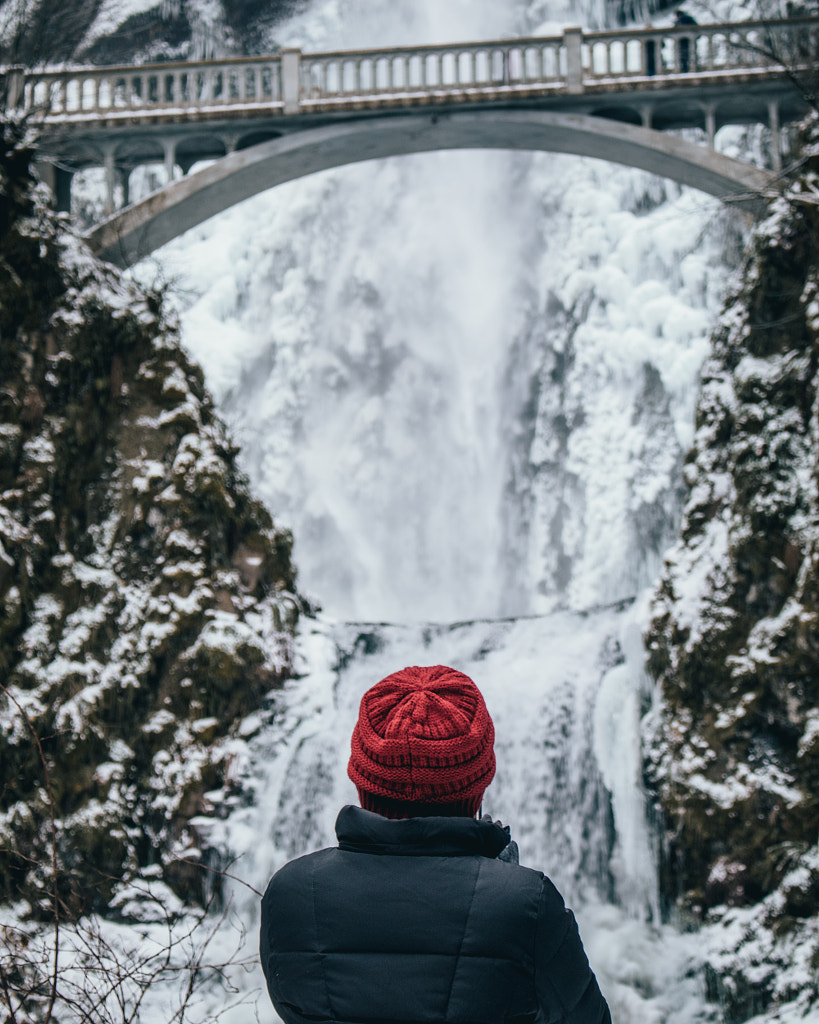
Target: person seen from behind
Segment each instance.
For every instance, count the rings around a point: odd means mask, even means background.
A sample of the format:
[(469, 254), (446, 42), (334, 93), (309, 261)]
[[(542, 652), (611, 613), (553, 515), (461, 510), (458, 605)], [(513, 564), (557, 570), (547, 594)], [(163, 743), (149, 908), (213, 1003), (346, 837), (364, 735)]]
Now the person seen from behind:
[[(683, 37), (678, 40), (679, 70), (683, 73), (688, 73), (691, 69), (691, 42), (687, 37)], [(677, 10), (675, 14), (674, 23), (675, 27), (688, 26), (696, 26), (698, 22), (689, 14), (681, 10)]]
[(483, 796), (495, 773), (494, 726), (479, 690), (468, 676), (444, 666), (406, 668), (383, 679), (364, 694), (352, 738), (348, 773), (356, 787), (361, 807), (343, 806), (336, 821), (338, 846), (301, 857), (282, 867), (271, 879), (262, 901), (260, 953), (270, 997), (284, 1024), (377, 1024), (559, 1024), (611, 1024), (611, 1015), (586, 957), (574, 917), (551, 881), (540, 872), (521, 866), (507, 827), (479, 815)]

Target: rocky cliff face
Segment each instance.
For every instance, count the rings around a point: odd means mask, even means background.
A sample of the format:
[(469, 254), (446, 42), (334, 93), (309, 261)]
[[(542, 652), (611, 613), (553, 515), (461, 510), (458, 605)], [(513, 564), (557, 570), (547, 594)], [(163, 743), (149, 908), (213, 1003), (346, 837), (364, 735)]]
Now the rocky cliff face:
[(28, 167), (30, 154), (6, 125), (0, 157), (0, 719), (0, 900), (26, 899), (35, 910), (51, 901), (53, 887), (51, 838), (56, 833), (61, 898), (70, 910), (106, 906), (119, 880), (159, 863), (166, 879), (185, 898), (201, 894), (202, 873), (196, 864), (209, 859), (189, 821), (211, 808), (207, 794), (231, 786), (231, 735), (287, 673), (297, 606), (289, 534), (276, 529), (267, 510), (252, 497), (236, 465), (237, 453), (215, 413), (200, 370), (185, 354), (158, 295), (140, 291), (86, 253), (39, 201)]
[(303, 5), (301, 0), (269, 0), (262, 5), (245, 0), (219, 0), (203, 3), (192, 0), (137, 0), (126, 5), (96, 0), (83, 0), (67, 5), (57, 0), (47, 0), (34, 4), (10, 0), (0, 0), (0, 61), (5, 64), (23, 64), (28, 66), (72, 60), (98, 64), (138, 63), (183, 59), (200, 59), (257, 52), (258, 47), (270, 49), (277, 23)]
[(742, 1020), (765, 1007), (799, 995), (804, 1002), (816, 998), (819, 961), (819, 858), (816, 845), (819, 816), (819, 405), (819, 209), (816, 204), (816, 128), (806, 142), (810, 169), (785, 198), (777, 201), (755, 235), (750, 255), (712, 336), (712, 354), (703, 368), (694, 443), (683, 470), (689, 490), (679, 541), (666, 562), (647, 637), (650, 670), (659, 683), (659, 698), (649, 718), (648, 776), (663, 822), (662, 883), (665, 896), (700, 918), (717, 922), (712, 993), (722, 1001), (728, 1020)]

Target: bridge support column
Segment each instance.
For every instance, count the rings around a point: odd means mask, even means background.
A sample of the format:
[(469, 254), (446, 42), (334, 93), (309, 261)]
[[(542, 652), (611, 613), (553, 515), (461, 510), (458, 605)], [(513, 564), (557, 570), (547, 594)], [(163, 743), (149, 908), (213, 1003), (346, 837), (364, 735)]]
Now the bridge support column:
[(122, 204), (124, 208), (130, 204), (130, 170), (127, 168), (121, 168), (119, 174), (123, 200)]
[(578, 94), (583, 92), (582, 43), (582, 29), (578, 27), (565, 28), (563, 35), (563, 40), (566, 56), (566, 82), (569, 94)]
[(768, 124), (771, 135), (771, 156), (773, 169), (779, 173), (782, 169), (781, 136), (778, 103), (774, 100), (768, 102)]
[(115, 209), (115, 175), (116, 173), (114, 147), (110, 146), (105, 148), (104, 153), (105, 189), (106, 189), (105, 208), (106, 215), (110, 215), (114, 213)]
[(54, 190), (55, 208), (58, 212), (71, 213), (71, 189), (74, 172), (65, 168), (57, 166), (55, 170)]
[(166, 177), (166, 182), (169, 184), (173, 182), (174, 178), (175, 154), (175, 141), (168, 139), (163, 139), (162, 141), (164, 156), (164, 165)]
[(714, 103), (705, 105), (705, 128), (707, 139), (707, 144), (711, 149), (715, 149), (716, 120)]
[(35, 161), (34, 170), (39, 180), (51, 191), (53, 208), (59, 212), (71, 213), (71, 187), (74, 171), (50, 162), (42, 161)]
[(300, 50), (296, 48), (283, 48), (281, 55), (282, 87), (285, 114), (298, 113), (300, 97)]

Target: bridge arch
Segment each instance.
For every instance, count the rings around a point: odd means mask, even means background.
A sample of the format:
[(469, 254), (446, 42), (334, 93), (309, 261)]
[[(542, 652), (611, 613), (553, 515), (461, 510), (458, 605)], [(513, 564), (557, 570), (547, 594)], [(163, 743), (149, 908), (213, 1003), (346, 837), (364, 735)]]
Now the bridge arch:
[(104, 258), (125, 268), (217, 213), (270, 187), (322, 170), (372, 159), (445, 149), (503, 149), (560, 152), (603, 159), (643, 169), (754, 210), (762, 203), (757, 194), (770, 185), (770, 174), (693, 143), (651, 129), (590, 116), (515, 109), (420, 115), (367, 117), (300, 131), (230, 154), (194, 175), (173, 183), (109, 218), (86, 235), (90, 244)]

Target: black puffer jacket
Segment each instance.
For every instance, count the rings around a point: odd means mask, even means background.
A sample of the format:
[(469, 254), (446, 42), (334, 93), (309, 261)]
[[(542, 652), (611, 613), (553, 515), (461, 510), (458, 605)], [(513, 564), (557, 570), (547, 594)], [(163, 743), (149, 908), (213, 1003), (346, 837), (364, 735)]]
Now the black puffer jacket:
[(584, 952), (573, 916), (548, 878), (538, 872), (496, 859), (509, 840), (506, 831), (494, 823), (465, 818), (418, 818), (394, 821), (349, 805), (339, 813), (336, 828), (340, 846), (293, 860), (273, 876), (262, 901), (261, 958), (271, 998), (285, 1024), (414, 1022), (418, 1024), (481, 1024), (567, 1021), (573, 1024), (610, 1024), (610, 1015)]

